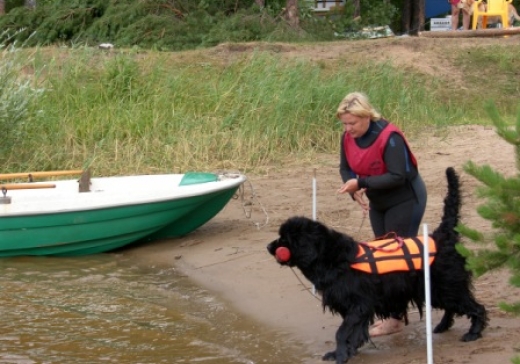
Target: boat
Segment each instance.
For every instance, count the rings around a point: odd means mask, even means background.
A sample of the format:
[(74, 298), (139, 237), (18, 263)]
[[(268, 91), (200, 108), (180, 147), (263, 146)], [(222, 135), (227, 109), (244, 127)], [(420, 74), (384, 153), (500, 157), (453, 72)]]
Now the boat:
[[(138, 175), (91, 178), (90, 171), (73, 170), (65, 171), (0, 174), (0, 180), (19, 179), (13, 183), (0, 183), (0, 257), (32, 255), (41, 256), (77, 256), (107, 252), (134, 243), (184, 236), (206, 223), (222, 210), (246, 180), (245, 175), (228, 173), (219, 174), (202, 172), (179, 174)], [(79, 179), (35, 181), (36, 178), (62, 176), (80, 174)], [(23, 178), (28, 178), (29, 182), (18, 182)]]

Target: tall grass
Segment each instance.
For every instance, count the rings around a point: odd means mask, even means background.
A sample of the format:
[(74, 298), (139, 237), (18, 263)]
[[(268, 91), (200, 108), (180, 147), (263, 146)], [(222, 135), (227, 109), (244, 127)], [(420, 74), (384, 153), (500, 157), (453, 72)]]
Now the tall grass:
[(385, 117), (396, 123), (411, 135), (433, 128), (442, 128), (447, 125), (480, 122), (480, 110), (475, 110), (472, 103), (460, 103), (465, 97), (445, 99), (445, 81), (399, 68), (389, 63), (339, 61), (333, 65), (286, 58), (282, 55), (259, 51), (238, 55), (231, 61), (222, 61), (214, 53), (191, 52), (180, 54), (152, 52), (106, 52), (86, 47), (64, 50), (54, 49), (36, 49), (33, 57), (18, 70), (25, 77), (30, 76), (32, 84), (44, 90), (35, 102), (27, 105), (28, 117), (23, 120), (25, 136), (0, 156), (4, 171), (59, 169), (91, 166), (96, 175), (172, 172), (227, 169), (250, 171), (271, 164), (280, 164), (288, 158), (312, 158), (318, 153), (337, 153), (342, 130), (334, 115), (337, 105), (347, 92), (365, 91)]
[(1, 138), (0, 147), (0, 156), (7, 160), (11, 152), (24, 137), (27, 128), (30, 128), (29, 122), (35, 120), (35, 114), (36, 109), (31, 107), (31, 103), (35, 102), (41, 90), (34, 86), (30, 76), (24, 72), (24, 67), (27, 63), (27, 54), (23, 54), (14, 47), (11, 46), (4, 49), (0, 53), (0, 134)]

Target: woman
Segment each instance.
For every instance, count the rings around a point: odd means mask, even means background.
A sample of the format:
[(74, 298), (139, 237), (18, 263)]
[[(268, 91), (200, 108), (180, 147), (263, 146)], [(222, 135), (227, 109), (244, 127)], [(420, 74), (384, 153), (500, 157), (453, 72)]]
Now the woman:
[(459, 15), (462, 9), (462, 18), (463, 30), (469, 30), (472, 11), (472, 7), (474, 0), (447, 0), (451, 5), (451, 22), (452, 30), (455, 31), (458, 29), (459, 19)]
[[(347, 95), (341, 102), (337, 110), (337, 116), (343, 125), (345, 130), (341, 142), (340, 165), (340, 174), (344, 183), (337, 192), (351, 194), (352, 198), (359, 203), (364, 211), (368, 213), (372, 229), (376, 238), (382, 237), (390, 232), (402, 237), (417, 236), (426, 205), (427, 195), (425, 185), (418, 171), (417, 162), (403, 134), (397, 127), (386, 120), (374, 109), (365, 94), (354, 92)], [(395, 314), (390, 318), (371, 327), (370, 336), (376, 336), (389, 334), (403, 330), (403, 324), (401, 315)], [(364, 198), (365, 193), (368, 203)]]

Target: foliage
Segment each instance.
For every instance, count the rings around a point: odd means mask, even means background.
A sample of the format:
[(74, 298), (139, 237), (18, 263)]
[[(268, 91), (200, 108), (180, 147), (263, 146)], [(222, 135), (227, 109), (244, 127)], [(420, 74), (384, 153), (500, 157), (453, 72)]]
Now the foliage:
[(347, 2), (346, 10), (341, 13), (332, 13), (327, 16), (319, 17), (313, 15), (308, 1), (300, 1), (300, 29), (292, 29), (283, 18), (285, 0), (268, 0), (264, 8), (260, 9), (254, 0), (224, 0), (218, 1), (202, 0), (198, 1), (184, 0), (57, 0), (55, 1), (39, 1), (36, 9), (28, 9), (24, 7), (16, 7), (0, 18), (0, 27), (6, 31), (5, 36), (0, 41), (7, 43), (14, 41), (29, 46), (59, 44), (65, 45), (111, 43), (119, 47), (135, 47), (163, 50), (181, 50), (212, 46), (223, 42), (272, 41), (300, 41), (331, 40), (335, 39), (335, 34), (342, 36), (345, 30), (357, 30), (368, 25), (387, 25), (394, 21), (397, 15), (397, 9), (391, 2), (375, 3), (368, 0), (361, 0), (362, 17), (353, 21), (351, 2)]
[(50, 5), (45, 5), (39, 6), (35, 9), (29, 9), (22, 7), (16, 8), (0, 18), (0, 25), (4, 31), (4, 35), (1, 39), (6, 45), (11, 41), (17, 41), (27, 46), (46, 45), (56, 43), (72, 43), (78, 36), (83, 31), (92, 25), (94, 19), (100, 16), (104, 12), (106, 5), (104, 0), (88, 0), (67, 2), (65, 7), (61, 0), (59, 0)]
[(34, 87), (29, 77), (24, 77), (24, 69), (31, 61), (26, 59), (13, 46), (3, 50), (0, 56), (0, 126), (2, 142), (0, 144), (0, 155), (9, 155), (13, 151), (15, 147), (24, 137), (27, 131), (27, 126), (37, 117), (31, 107), (37, 99), (41, 91)]
[[(299, 46), (260, 42), (249, 44), (229, 43), (209, 51), (161, 52), (136, 49), (107, 51), (88, 46), (18, 49), (22, 61), (15, 73), (46, 91), (24, 107), (27, 112), (23, 119), (4, 118), (15, 123), (6, 130), (20, 130), (26, 134), (0, 156), (5, 171), (76, 168), (91, 160), (98, 174), (120, 174), (195, 169), (237, 169), (248, 171), (279, 164), (287, 158), (306, 160), (320, 153), (336, 153), (341, 130), (334, 115), (337, 104), (346, 93), (357, 90), (364, 90), (384, 116), (398, 124), (410, 137), (426, 129), (440, 131), (446, 126), (480, 122), (480, 105), (486, 95), (471, 88), (471, 98), (463, 93), (454, 95), (446, 86), (452, 79), (445, 80), (352, 53), (347, 59), (312, 61), (286, 57), (286, 51)], [(501, 89), (501, 84), (480, 81), (484, 85)], [(33, 92), (34, 86), (24, 91)], [(20, 96), (25, 101), (31, 97)]]
[(376, 2), (368, 0), (360, 0), (361, 15), (358, 19), (354, 17), (354, 8), (352, 2), (347, 2), (345, 9), (340, 18), (335, 23), (336, 31), (341, 34), (342, 30), (348, 32), (357, 31), (365, 27), (370, 27), (393, 24), (398, 14), (398, 9), (390, 2), (383, 1), (381, 2)]
[[(511, 49), (511, 51), (506, 53), (500, 51), (500, 47), (491, 45), (486, 47), (482, 47), (470, 54), (459, 57), (456, 61), (461, 72), (469, 76), (465, 78), (465, 82), (469, 88), (480, 83), (483, 77), (488, 77), (492, 76), (494, 80), (493, 83), (501, 84), (501, 90), (496, 90), (493, 86), (489, 87), (484, 91), (489, 99), (495, 100), (495, 104), (501, 108), (505, 105), (510, 105), (507, 111), (509, 113), (514, 113), (517, 106), (517, 102), (512, 102), (516, 97), (520, 91), (520, 83), (511, 81), (517, 77), (518, 71), (518, 60), (520, 56), (520, 49)], [(477, 66), (480, 70), (478, 75), (467, 71)]]
[(6, 0), (8, 1), (4, 1), (5, 7), (5, 11), (8, 12), (13, 9), (17, 7), (20, 7), (24, 5), (24, 0)]
[[(480, 197), (487, 201), (476, 209), (481, 217), (492, 222), (494, 232), (488, 237), (478, 231), (464, 225), (460, 226), (460, 232), (471, 240), (485, 244), (490, 240), (494, 241), (496, 247), (490, 248), (486, 245), (480, 250), (475, 253), (461, 247), (461, 252), (468, 257), (468, 267), (479, 276), (491, 270), (507, 266), (511, 272), (510, 285), (520, 289), (520, 176), (518, 172), (510, 177), (506, 177), (488, 165), (478, 166), (470, 161), (465, 166), (465, 170), (483, 184), (478, 191)], [(518, 113), (515, 128), (511, 127), (502, 119), (493, 103), (488, 103), (486, 109), (493, 123), (497, 129), (497, 134), (515, 148), (516, 168), (520, 171), (520, 110)], [(520, 302), (511, 304), (501, 303), (500, 307), (504, 310), (520, 316)]]

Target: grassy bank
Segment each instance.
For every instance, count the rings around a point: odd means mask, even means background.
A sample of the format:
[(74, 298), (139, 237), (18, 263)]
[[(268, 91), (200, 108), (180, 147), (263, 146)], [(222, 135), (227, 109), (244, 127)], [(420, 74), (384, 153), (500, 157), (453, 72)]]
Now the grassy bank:
[[(449, 125), (489, 123), (482, 106), (487, 99), (495, 100), (504, 117), (515, 119), (517, 107), (518, 82), (512, 83), (507, 75), (514, 72), (520, 51), (497, 47), (494, 51), (450, 53), (450, 61), (469, 73), (463, 88), (454, 88), (452, 81), (394, 65), (387, 61), (368, 61), (361, 56), (324, 62), (286, 56), (277, 52), (255, 49), (245, 52), (236, 52), (225, 57), (215, 50), (175, 53), (116, 51), (109, 52), (87, 47), (3, 51), (4, 64), (11, 64), (0, 72), (0, 79), (4, 84), (2, 91), (4, 115), (0, 115), (0, 124), (4, 135), (0, 157), (4, 172), (65, 169), (92, 166), (95, 175), (172, 172), (226, 169), (256, 171), (269, 164), (278, 164), (287, 158), (311, 159), (318, 153), (336, 153), (342, 129), (334, 116), (336, 107), (346, 93), (357, 90), (366, 92), (385, 117), (396, 123), (410, 135), (443, 130)], [(4, 97), (15, 89), (25, 98), (27, 105), (17, 105), (25, 111), (13, 122), (11, 102)], [(31, 86), (19, 91), (22, 82), (29, 82)], [(8, 74), (11, 81), (9, 88), (4, 85)]]

